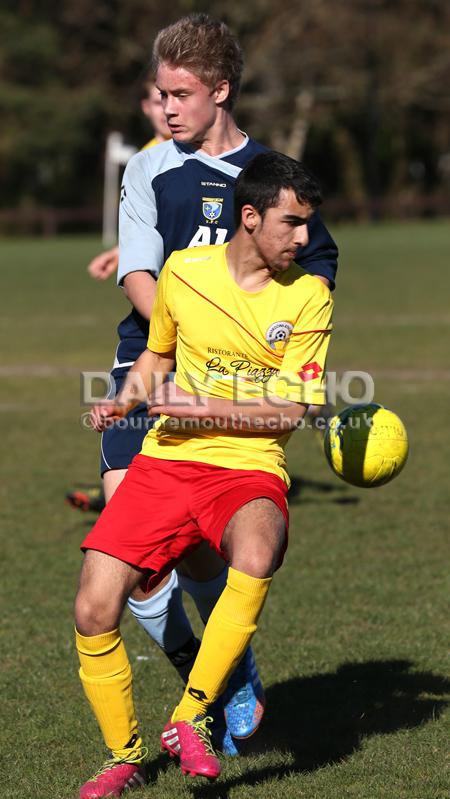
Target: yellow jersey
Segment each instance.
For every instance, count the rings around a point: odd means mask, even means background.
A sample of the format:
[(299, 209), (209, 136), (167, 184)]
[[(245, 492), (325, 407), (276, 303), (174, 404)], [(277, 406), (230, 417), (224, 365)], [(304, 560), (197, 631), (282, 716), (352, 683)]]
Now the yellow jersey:
[(158, 139), (155, 137), (154, 137), (146, 143), (141, 149), (141, 151), (147, 150), (148, 149), (160, 143)]
[[(228, 271), (226, 244), (194, 248), (173, 252), (165, 264), (158, 281), (156, 298), (151, 317), (148, 348), (158, 354), (176, 350), (177, 368), (175, 380), (179, 387), (192, 394), (235, 400), (237, 413), (245, 417), (246, 404), (254, 398), (270, 399), (273, 395), (303, 404), (321, 404), (325, 402), (325, 362), (331, 328), (332, 302), (330, 291), (322, 282), (308, 274), (294, 262), (260, 291), (248, 292), (238, 285)], [(173, 419), (163, 415), (143, 441), (142, 454), (162, 459), (198, 461), (228, 468), (261, 470), (278, 474), (288, 485), (284, 448), (292, 432), (266, 431), (249, 432), (196, 428), (185, 420)]]

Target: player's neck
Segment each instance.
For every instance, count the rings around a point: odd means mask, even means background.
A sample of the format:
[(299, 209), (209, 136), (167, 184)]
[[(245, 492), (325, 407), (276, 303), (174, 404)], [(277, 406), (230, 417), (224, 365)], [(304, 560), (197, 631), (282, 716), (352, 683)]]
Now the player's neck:
[(213, 127), (209, 128), (201, 142), (194, 143), (194, 147), (200, 150), (210, 156), (216, 157), (236, 148), (243, 144), (245, 136), (238, 128), (233, 118), (229, 112), (220, 109)]
[(237, 233), (230, 242), (226, 249), (226, 260), (229, 273), (232, 278), (240, 288), (248, 292), (259, 292), (271, 283), (273, 279), (273, 275), (263, 260), (256, 252), (252, 244), (243, 238)]

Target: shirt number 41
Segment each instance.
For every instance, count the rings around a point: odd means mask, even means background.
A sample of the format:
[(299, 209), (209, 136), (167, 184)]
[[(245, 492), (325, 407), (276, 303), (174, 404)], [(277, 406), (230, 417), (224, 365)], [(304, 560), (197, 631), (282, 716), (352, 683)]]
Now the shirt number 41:
[[(227, 229), (219, 228), (214, 229), (210, 227), (200, 225), (187, 247), (206, 246), (211, 244), (220, 245), (225, 243), (227, 237), (228, 231)], [(212, 233), (215, 233), (215, 240), (211, 241)]]

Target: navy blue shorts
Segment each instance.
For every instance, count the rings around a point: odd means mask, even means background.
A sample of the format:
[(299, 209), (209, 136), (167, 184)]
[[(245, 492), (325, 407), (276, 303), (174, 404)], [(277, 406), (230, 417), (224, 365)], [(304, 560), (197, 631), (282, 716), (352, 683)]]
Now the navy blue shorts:
[[(100, 466), (100, 472), (102, 476), (107, 471), (114, 469), (127, 469), (135, 456), (140, 453), (144, 439), (147, 433), (153, 426), (158, 417), (148, 417), (146, 404), (140, 404), (124, 418), (119, 420), (102, 434), (101, 443)], [(113, 397), (119, 392), (128, 373), (129, 368), (132, 362), (129, 361), (125, 366), (119, 365), (114, 367), (111, 373), (113, 380), (109, 396)], [(121, 357), (138, 357), (141, 352), (131, 350)]]
[(106, 471), (113, 469), (127, 469), (135, 456), (140, 453), (143, 441), (147, 433), (153, 426), (158, 417), (149, 417), (147, 413), (147, 405), (140, 404), (124, 418), (119, 420), (102, 434), (101, 445), (100, 471), (102, 476)]

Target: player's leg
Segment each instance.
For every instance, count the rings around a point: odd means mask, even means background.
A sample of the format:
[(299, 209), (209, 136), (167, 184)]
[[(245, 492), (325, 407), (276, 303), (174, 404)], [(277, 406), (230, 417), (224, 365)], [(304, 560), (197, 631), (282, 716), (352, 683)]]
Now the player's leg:
[(107, 748), (111, 750), (111, 756), (97, 774), (82, 786), (80, 793), (81, 799), (114, 795), (119, 796), (126, 787), (136, 787), (145, 783), (145, 774), (141, 764), (146, 754), (139, 734), (133, 700), (131, 668), (120, 632), (119, 625), (122, 612), (129, 593), (142, 578), (142, 572), (130, 565), (100, 551), (88, 550), (83, 565), (75, 604), (76, 644), (80, 662), (80, 676), (85, 693), (100, 727)]
[(228, 679), (246, 650), (254, 633), (275, 570), (281, 561), (285, 547), (287, 516), (281, 505), (263, 497), (246, 503), (236, 511), (224, 530), (221, 546), (231, 562), (226, 586), (209, 619), (199, 652), (182, 699), (163, 732), (162, 745), (173, 755), (179, 755), (183, 773), (204, 774), (214, 779), (220, 772), (220, 766), (210, 746), (206, 715), (208, 708), (222, 692)]
[[(194, 634), (182, 602), (182, 588), (191, 595), (205, 624), (226, 583), (227, 571), (223, 559), (205, 543), (199, 550), (192, 553), (180, 566), (181, 575), (171, 574), (149, 594), (144, 594), (138, 586), (128, 601), (129, 609), (143, 629), (164, 653), (176, 669), (185, 684), (198, 652), (199, 642)], [(264, 706), (264, 692), (257, 672), (253, 654), (250, 650), (242, 660), (225, 695), (215, 710), (216, 721), (214, 727), (216, 745), (229, 755), (236, 755), (238, 751), (230, 735), (246, 737), (254, 733), (261, 722)], [(103, 433), (101, 451), (101, 465), (106, 501), (110, 500), (126, 474), (127, 468), (133, 457), (140, 451), (149, 421), (146, 406), (139, 406), (126, 417), (130, 423), (113, 426)], [(223, 709), (228, 717), (225, 725)]]
[[(131, 671), (118, 627), (119, 618), (128, 594), (145, 578), (144, 587), (152, 588), (159, 576), (168, 574), (173, 563), (201, 542), (201, 535), (191, 515), (189, 505), (189, 484), (179, 485), (177, 469), (141, 454), (134, 459), (123, 482), (119, 486), (94, 527), (82, 542), (82, 548), (89, 551), (83, 570), (76, 605), (77, 643), (81, 666), (80, 675), (87, 695), (103, 733), (105, 741), (112, 751), (112, 758), (99, 773), (82, 788), (81, 799), (121, 794), (126, 785), (120, 782), (125, 768), (131, 770), (134, 782), (144, 755), (138, 732), (131, 691)], [(167, 495), (175, 499), (167, 503)], [(125, 770), (127, 780), (130, 772)]]
[[(166, 655), (177, 671), (185, 684), (199, 648), (199, 642), (193, 632), (182, 602), (182, 589), (190, 594), (205, 624), (226, 583), (227, 572), (223, 559), (205, 544), (179, 565), (178, 574), (173, 573), (151, 593), (146, 596), (138, 587), (128, 601), (130, 611), (145, 631)], [(216, 707), (215, 741), (226, 754), (238, 754), (230, 735), (248, 736), (255, 732), (261, 720), (264, 704), (264, 694), (251, 649), (242, 660), (224, 697), (220, 700), (226, 711), (228, 732), (225, 728), (223, 713)], [(115, 425), (103, 433), (101, 449), (101, 468), (107, 503), (121, 482), (132, 459), (141, 450), (144, 437), (151, 423), (145, 406), (141, 405), (132, 411), (120, 425)], [(125, 375), (120, 371), (113, 374), (117, 391)]]
[(221, 692), (231, 672), (240, 660), (256, 629), (257, 621), (265, 600), (273, 574), (279, 563), (285, 546), (286, 520), (279, 507), (271, 499), (259, 498), (245, 504), (233, 516), (225, 528), (221, 546), (229, 557), (230, 567), (226, 586), (211, 615), (206, 627), (201, 647), (189, 679), (188, 685), (181, 702), (175, 714), (175, 718), (191, 718), (198, 714), (202, 715)]
[[(227, 754), (238, 754), (237, 743), (233, 738), (247, 738), (255, 733), (263, 718), (265, 703), (264, 690), (258, 672), (252, 648), (249, 647), (231, 677), (226, 690), (211, 710), (211, 714), (214, 718), (213, 737), (215, 745)], [(204, 542), (201, 546), (177, 566), (179, 586), (192, 596), (203, 622), (206, 624), (215, 605), (225, 587), (228, 574), (228, 564)], [(227, 724), (220, 723), (223, 708)]]
[(201, 642), (196, 638), (184, 608), (182, 598), (182, 591), (179, 585), (177, 573), (175, 569), (156, 586), (150, 593), (144, 593), (140, 587), (135, 588), (128, 600), (128, 607), (135, 619), (166, 656), (178, 673), (184, 684), (186, 684)]
[[(233, 675), (233, 680), (226, 693), (218, 698), (211, 710), (214, 721), (211, 728), (213, 744), (216, 749), (229, 756), (239, 755), (239, 745), (232, 736), (244, 726), (248, 735), (254, 733), (258, 727), (253, 723), (254, 715), (252, 706), (256, 704), (264, 695), (263, 689), (258, 677), (251, 648), (246, 654)], [(202, 620), (205, 625), (226, 584), (229, 565), (205, 541), (177, 566), (178, 581), (180, 588), (191, 596)], [(186, 674), (186, 683), (193, 664), (192, 662)]]
[(105, 503), (109, 502), (118, 487), (124, 478), (127, 472), (127, 468), (112, 468), (103, 472), (102, 476), (103, 482), (103, 487), (105, 499)]
[[(133, 592), (128, 601), (129, 608), (139, 624), (164, 653), (175, 668), (185, 685), (197, 654), (200, 643), (194, 634), (182, 602), (182, 594), (177, 573), (172, 571), (155, 589), (145, 595), (138, 586)], [(114, 426), (103, 433), (101, 449), (101, 469), (106, 500), (110, 500), (126, 474), (128, 466), (135, 454), (140, 451), (149, 421), (146, 406), (140, 406), (127, 416), (130, 421), (129, 425)], [(205, 624), (226, 582), (223, 559), (204, 544), (202, 553), (193, 552), (184, 565), (190, 575), (189, 584), (184, 587), (191, 595)], [(253, 720), (252, 706), (261, 699), (262, 689), (257, 694), (254, 686), (258, 684), (255, 666), (251, 668), (253, 660), (250, 652), (251, 662), (245, 658), (226, 699), (232, 732), (239, 732), (240, 726), (232, 721), (237, 718), (242, 728), (242, 718), (248, 735), (256, 730)], [(214, 729), (216, 745), (226, 754), (237, 755), (238, 751), (226, 727), (223, 706), (217, 709)], [(248, 693), (248, 702), (244, 702), (243, 688)], [(120, 379), (116, 379), (116, 384), (120, 386)]]
[[(182, 602), (182, 594), (176, 573), (172, 572), (161, 581), (159, 585), (146, 595), (138, 586), (133, 592), (128, 601), (129, 609), (140, 625), (168, 658), (185, 684), (200, 645), (194, 634)], [(140, 452), (149, 422), (146, 406), (139, 406), (125, 418), (130, 423), (121, 427), (113, 426), (102, 434), (101, 459), (101, 468), (106, 502), (108, 503), (121, 483), (134, 456)]]

